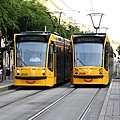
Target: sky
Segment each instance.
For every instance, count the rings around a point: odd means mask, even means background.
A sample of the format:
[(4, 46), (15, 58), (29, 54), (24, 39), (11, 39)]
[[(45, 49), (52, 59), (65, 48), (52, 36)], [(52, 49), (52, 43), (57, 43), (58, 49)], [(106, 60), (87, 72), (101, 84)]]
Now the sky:
[[(52, 0), (55, 4), (59, 4), (59, 5), (62, 9), (63, 10), (67, 12), (67, 14), (70, 14), (73, 18), (76, 24), (77, 23), (82, 23), (84, 24), (91, 29), (93, 26), (90, 16), (86, 14), (95, 13), (100, 13), (105, 14), (102, 17), (100, 27), (105, 28), (100, 30), (108, 34), (110, 40), (119, 41), (120, 41), (120, 0)], [(98, 22), (95, 23), (99, 23), (99, 21), (100, 20), (97, 20)], [(107, 28), (109, 29), (104, 29)]]

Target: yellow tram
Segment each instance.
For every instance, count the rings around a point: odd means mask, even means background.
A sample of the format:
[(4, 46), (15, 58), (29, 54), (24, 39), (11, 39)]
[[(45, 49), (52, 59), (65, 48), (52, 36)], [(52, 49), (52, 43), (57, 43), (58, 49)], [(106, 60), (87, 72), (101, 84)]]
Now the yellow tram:
[(72, 48), (72, 54), (73, 58), (71, 74), (71, 80), (70, 80), (72, 85), (89, 84), (95, 84), (108, 85), (110, 82), (112, 77), (113, 71), (113, 57), (114, 55), (113, 50), (110, 44), (110, 42), (106, 33), (87, 33), (83, 34), (75, 34), (71, 36)]
[(71, 48), (70, 44), (70, 40), (64, 38), (60, 36), (56, 33), (40, 31), (26, 31), (28, 32), (23, 32), (14, 35), (14, 51), (15, 57), (14, 61), (15, 65), (14, 76), (14, 85), (17, 86), (48, 86), (50, 87), (55, 85), (59, 83), (62, 83), (68, 80), (70, 80), (70, 71), (71, 57), (70, 48)]

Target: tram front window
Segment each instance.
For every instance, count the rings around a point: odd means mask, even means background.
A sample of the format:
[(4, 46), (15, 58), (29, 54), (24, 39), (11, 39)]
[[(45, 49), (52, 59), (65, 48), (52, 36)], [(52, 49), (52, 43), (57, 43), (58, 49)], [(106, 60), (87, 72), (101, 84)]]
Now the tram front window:
[(74, 59), (75, 58), (74, 60), (75, 66), (102, 66), (102, 55), (103, 45), (99, 43), (77, 43), (79, 44), (75, 44), (74, 47), (75, 52), (74, 53), (75, 55)]
[(18, 42), (16, 48), (17, 46), (16, 55), (17, 59), (16, 63), (17, 67), (24, 66), (36, 66), (45, 67), (46, 52), (47, 44), (48, 43), (40, 42)]

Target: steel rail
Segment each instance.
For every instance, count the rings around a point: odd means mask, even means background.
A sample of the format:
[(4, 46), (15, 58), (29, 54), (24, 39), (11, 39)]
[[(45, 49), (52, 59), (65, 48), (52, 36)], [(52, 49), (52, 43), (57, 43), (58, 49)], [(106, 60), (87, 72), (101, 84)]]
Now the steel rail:
[(28, 119), (29, 120), (34, 120), (42, 114), (54, 106), (66, 97), (73, 92), (76, 88), (73, 89), (69, 92), (68, 92), (59, 98), (55, 101), (49, 105), (47, 106), (43, 109)]
[(98, 90), (93, 97), (86, 107), (83, 111), (81, 115), (79, 116), (78, 120), (85, 120), (86, 115), (87, 115), (91, 108), (91, 107), (93, 104), (97, 96), (101, 89), (99, 88)]

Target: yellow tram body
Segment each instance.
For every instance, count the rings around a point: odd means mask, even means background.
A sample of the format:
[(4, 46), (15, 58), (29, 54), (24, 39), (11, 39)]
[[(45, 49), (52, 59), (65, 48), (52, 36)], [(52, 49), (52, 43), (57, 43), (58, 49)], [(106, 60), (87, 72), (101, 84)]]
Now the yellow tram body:
[(110, 83), (113, 73), (113, 50), (110, 44), (108, 37), (105, 33), (88, 33), (86, 34), (76, 34), (71, 37), (72, 47), (72, 54), (73, 58), (71, 74), (71, 80), (70, 80), (72, 85), (89, 84), (96, 84), (107, 85)]
[[(66, 39), (62, 37), (57, 34), (49, 32), (30, 31), (28, 32), (24, 32), (17, 34), (15, 34), (14, 39), (15, 56), (15, 60), (14, 81), (14, 85), (17, 86), (47, 86), (51, 87), (59, 83), (61, 83), (65, 82), (70, 79), (70, 59), (71, 57), (69, 52), (70, 46), (70, 40)], [(36, 52), (38, 57), (40, 58), (42, 62), (41, 63), (39, 62), (29, 63), (31, 62), (27, 60), (30, 59), (30, 55), (34, 52)]]

